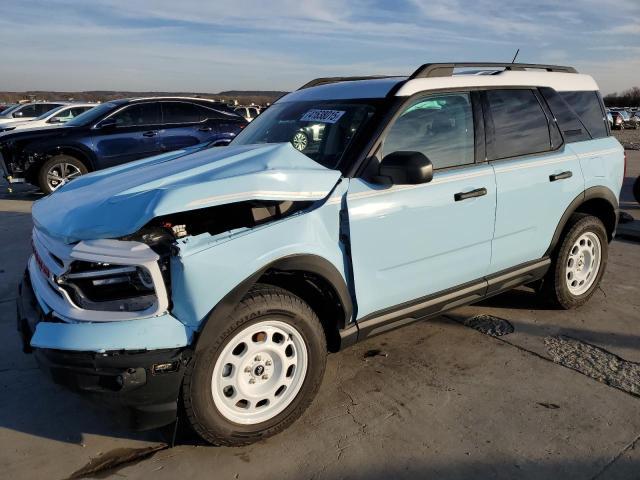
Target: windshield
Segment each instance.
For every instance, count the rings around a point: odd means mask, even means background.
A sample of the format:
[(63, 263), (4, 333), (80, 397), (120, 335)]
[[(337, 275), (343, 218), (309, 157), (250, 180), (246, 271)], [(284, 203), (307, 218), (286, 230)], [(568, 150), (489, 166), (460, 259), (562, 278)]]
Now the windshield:
[(298, 150), (313, 160), (328, 168), (336, 168), (345, 151), (355, 136), (371, 118), (376, 110), (372, 101), (354, 100), (323, 100), (317, 101), (283, 102), (272, 105), (247, 126), (233, 141), (233, 145), (289, 142)]
[(69, 121), (64, 124), (67, 126), (86, 126), (95, 122), (101, 118), (102, 116), (118, 107), (118, 105), (114, 103), (107, 102), (92, 108), (81, 114)]
[(22, 105), (20, 104), (14, 104), (16, 105), (12, 105), (2, 111), (0, 116), (10, 116), (10, 112), (11, 113), (16, 110)]

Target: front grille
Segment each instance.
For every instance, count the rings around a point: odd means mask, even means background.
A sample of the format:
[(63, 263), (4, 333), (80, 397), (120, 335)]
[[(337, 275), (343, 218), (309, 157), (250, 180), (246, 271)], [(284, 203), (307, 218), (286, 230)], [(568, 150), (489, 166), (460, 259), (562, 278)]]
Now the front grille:
[(32, 248), (37, 269), (36, 273), (46, 280), (48, 285), (52, 292), (59, 296), (63, 296), (62, 292), (55, 280), (66, 271), (72, 260), (70, 256), (71, 248), (72, 247), (50, 237), (34, 228), (32, 236)]

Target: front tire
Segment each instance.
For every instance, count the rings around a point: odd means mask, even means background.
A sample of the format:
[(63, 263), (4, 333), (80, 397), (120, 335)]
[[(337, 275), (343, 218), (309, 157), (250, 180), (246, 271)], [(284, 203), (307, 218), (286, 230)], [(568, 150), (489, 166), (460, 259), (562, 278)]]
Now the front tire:
[(186, 417), (194, 431), (204, 440), (215, 445), (242, 446), (276, 434), (288, 427), (305, 411), (317, 393), (325, 370), (327, 348), (323, 329), (316, 315), (304, 301), (287, 290), (265, 285), (256, 285), (242, 300), (232, 314), (217, 325), (219, 334), (207, 342), (194, 356), (183, 380), (182, 401)]
[(544, 295), (551, 303), (564, 309), (573, 309), (586, 303), (596, 290), (605, 272), (608, 253), (608, 240), (605, 228), (601, 220), (593, 216), (582, 214), (573, 214), (565, 228), (565, 233), (554, 257), (549, 271), (544, 279), (542, 291)]
[(82, 161), (74, 157), (65, 154), (61, 154), (52, 157), (41, 166), (38, 175), (38, 185), (45, 194), (49, 194), (75, 178), (88, 173), (88, 169)]

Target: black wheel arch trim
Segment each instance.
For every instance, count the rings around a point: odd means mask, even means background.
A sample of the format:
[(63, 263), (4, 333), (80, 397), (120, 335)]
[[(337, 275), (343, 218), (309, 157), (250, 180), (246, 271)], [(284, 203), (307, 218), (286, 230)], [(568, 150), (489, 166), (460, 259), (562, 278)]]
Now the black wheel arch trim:
[(344, 314), (344, 319), (338, 319), (338, 327), (340, 331), (348, 327), (353, 314), (353, 302), (345, 280), (336, 267), (323, 257), (311, 254), (301, 254), (282, 257), (266, 265), (240, 283), (223, 297), (209, 313), (203, 321), (203, 325), (200, 329), (195, 341), (195, 351), (198, 352), (208, 344), (206, 338), (215, 336), (215, 330), (216, 320), (230, 315), (242, 299), (264, 274), (271, 270), (288, 271), (301, 271), (315, 274), (325, 279), (333, 288), (341, 303)]
[(617, 222), (618, 201), (614, 193), (609, 188), (602, 186), (595, 186), (587, 189), (577, 196), (568, 206), (562, 216), (555, 230), (550, 244), (544, 255), (547, 256), (551, 254), (558, 244), (569, 218), (576, 212), (581, 205), (590, 200), (597, 199), (601, 199), (607, 201), (611, 206), (616, 214), (616, 220)]
[(89, 171), (95, 171), (95, 162), (94, 153), (90, 149), (79, 146), (60, 144), (46, 150), (46, 154), (52, 157), (61, 154), (65, 154), (73, 156), (74, 153), (80, 156), (78, 160), (83, 162)]

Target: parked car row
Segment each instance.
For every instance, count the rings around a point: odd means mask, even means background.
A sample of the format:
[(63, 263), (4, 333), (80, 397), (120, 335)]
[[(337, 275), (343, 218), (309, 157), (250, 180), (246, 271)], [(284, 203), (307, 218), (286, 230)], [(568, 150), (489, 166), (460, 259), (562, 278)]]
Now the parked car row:
[(640, 125), (640, 113), (638, 110), (628, 109), (607, 109), (607, 116), (611, 128), (621, 130), (626, 128), (637, 129)]
[(18, 122), (38, 117), (54, 109), (66, 104), (67, 102), (32, 102), (30, 103), (16, 104), (4, 109), (0, 114), (0, 126), (14, 122)]
[[(162, 153), (202, 144), (216, 145), (228, 143), (248, 122), (224, 104), (205, 99), (178, 97), (157, 97), (149, 98), (116, 100), (103, 103), (79, 114), (80, 105), (56, 105), (57, 109), (38, 118), (37, 123), (47, 128), (29, 128), (22, 124), (16, 125), (15, 129), (0, 135), (0, 164), (8, 181), (12, 183), (28, 182), (38, 186), (44, 193), (50, 193), (72, 179), (89, 172)], [(66, 123), (56, 126), (64, 119)]]
[(97, 104), (92, 104), (72, 103), (59, 106), (50, 110), (39, 116), (34, 118), (21, 118), (13, 121), (0, 124), (0, 133), (17, 130), (40, 128), (48, 127), (63, 124), (96, 106)]

